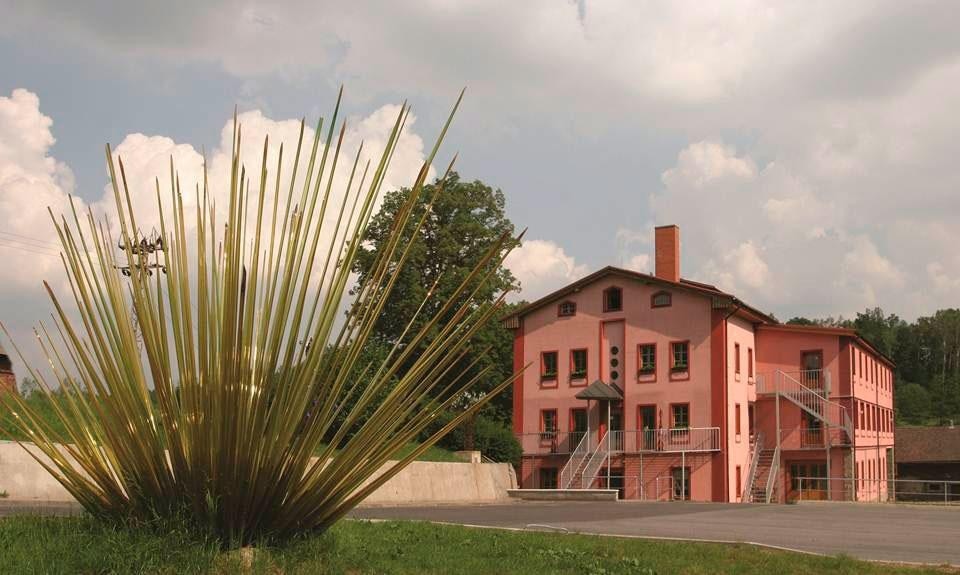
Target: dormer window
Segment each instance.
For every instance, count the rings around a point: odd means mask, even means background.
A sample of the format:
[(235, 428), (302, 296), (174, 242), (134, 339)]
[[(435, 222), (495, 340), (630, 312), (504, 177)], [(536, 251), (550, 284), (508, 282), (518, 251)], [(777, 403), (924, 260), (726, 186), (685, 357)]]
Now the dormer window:
[(565, 301), (560, 303), (558, 307), (558, 317), (568, 317), (576, 315), (576, 303), (571, 301)]
[(672, 305), (672, 294), (668, 292), (664, 291), (660, 291), (653, 294), (651, 298), (651, 307), (655, 308), (662, 307), (668, 307)]
[(618, 287), (610, 287), (603, 292), (603, 312), (622, 311), (622, 290)]

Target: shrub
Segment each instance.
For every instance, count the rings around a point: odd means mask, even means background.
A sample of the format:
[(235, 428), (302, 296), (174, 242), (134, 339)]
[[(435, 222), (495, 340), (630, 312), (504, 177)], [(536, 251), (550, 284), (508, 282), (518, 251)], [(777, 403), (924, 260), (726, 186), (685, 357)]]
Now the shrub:
[[(416, 241), (397, 233), (371, 264), (371, 270), (343, 310), (355, 258), (410, 108), (402, 107), (378, 161), (361, 165), (359, 150), (347, 177), (335, 178), (345, 127), (334, 145), (339, 99), (322, 146), (321, 123), (307, 140), (303, 122), (291, 169), (284, 168), (282, 145), (272, 174), (269, 140), (264, 141), (258, 181), (252, 185), (241, 154), (242, 128), (235, 121), (233, 158), (228, 187), (218, 203), (206, 177), (181, 195), (179, 178), (171, 161), (168, 192), (155, 181), (160, 233), (147, 239), (138, 226), (122, 161), (107, 151), (122, 256), (113, 256), (117, 242), (109, 227), (89, 214), (54, 219), (76, 309), (72, 310), (45, 284), (54, 307), (55, 329), (39, 328), (43, 350), (54, 369), (53, 380), (31, 370), (64, 430), (60, 435), (31, 402), (15, 394), (0, 394), (0, 404), (12, 411), (18, 430), (29, 435), (52, 462), (55, 477), (93, 516), (118, 520), (182, 519), (209, 532), (225, 547), (326, 529), (513, 381), (511, 376), (470, 407), (450, 417), (477, 380), (448, 375), (471, 349), (471, 338), (500, 312), (503, 296), (491, 304), (473, 297), (517, 240), (504, 233), (461, 284), (424, 323), (419, 319), (383, 356), (365, 363), (362, 357), (374, 326)], [(453, 111), (394, 221), (399, 231), (422, 225), (430, 209), (417, 219), (411, 216)], [(372, 482), (371, 475), (442, 415), (449, 420)], [(62, 455), (55, 443), (62, 439), (72, 460)], [(429, 196), (443, 193), (442, 179)]]

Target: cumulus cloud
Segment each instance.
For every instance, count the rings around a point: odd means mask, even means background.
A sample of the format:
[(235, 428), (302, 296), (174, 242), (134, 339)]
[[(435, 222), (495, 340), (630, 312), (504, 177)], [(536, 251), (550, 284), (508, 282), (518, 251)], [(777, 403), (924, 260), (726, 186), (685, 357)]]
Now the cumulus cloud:
[[(32, 326), (49, 311), (39, 282), (50, 279), (61, 295), (69, 298), (47, 208), (57, 215), (70, 213), (68, 197), (72, 180), (69, 169), (49, 154), (54, 141), (51, 119), (41, 113), (38, 96), (24, 90), (15, 90), (10, 97), (0, 97), (0, 246), (7, 264), (0, 273), (0, 299), (3, 303), (4, 321), (21, 344), (26, 342)], [(179, 143), (166, 136), (135, 133), (127, 135), (114, 150), (114, 157), (122, 159), (137, 223), (144, 235), (160, 227), (156, 193), (159, 183), (164, 210), (170, 210), (171, 158), (179, 179), (187, 218), (188, 242), (195, 229), (192, 215), (196, 207), (198, 185), (203, 186), (203, 156), (191, 144)], [(397, 105), (386, 105), (366, 116), (349, 119), (333, 183), (331, 198), (320, 242), (321, 250), (332, 240), (336, 212), (345, 193), (350, 170), (362, 142), (363, 150), (353, 188), (357, 189), (365, 161), (378, 161), (401, 108)], [(251, 193), (257, 193), (265, 137), (269, 135), (267, 205), (272, 207), (272, 191), (276, 176), (280, 143), (285, 144), (280, 188), (288, 189), (300, 126), (300, 120), (273, 120), (256, 110), (243, 113), (237, 119), (244, 133), (240, 154), (249, 175)], [(425, 156), (423, 140), (412, 130), (417, 118), (409, 115), (383, 182), (383, 192), (412, 184), (422, 165)], [(232, 118), (225, 121), (219, 144), (208, 157), (209, 190), (222, 222), (225, 214), (230, 179), (233, 127)], [(91, 205), (97, 217), (106, 217), (117, 238), (116, 205), (112, 186), (108, 185)], [(314, 133), (306, 128), (304, 149), (309, 149)], [(302, 156), (298, 187), (303, 184), (306, 162)], [(331, 148), (323, 184), (335, 159)], [(78, 211), (87, 209), (85, 202), (74, 200)], [(32, 355), (31, 363), (37, 366), (37, 355)], [(435, 173), (431, 167), (428, 177), (433, 178)]]
[[(72, 175), (69, 169), (50, 155), (50, 149), (55, 142), (51, 129), (53, 121), (41, 112), (37, 95), (18, 88), (8, 97), (0, 97), (0, 223), (0, 249), (3, 253), (5, 263), (0, 292), (8, 295), (28, 289), (40, 291), (43, 278), (58, 283), (62, 266), (57, 256), (58, 250), (48, 207), (56, 214), (70, 214), (68, 194), (72, 191)], [(85, 209), (84, 202), (77, 200), (78, 211)]]
[(734, 149), (719, 142), (703, 141), (692, 144), (681, 151), (678, 157), (676, 166), (665, 171), (661, 177), (665, 186), (690, 185), (701, 188), (707, 185), (724, 180), (729, 180), (735, 184), (753, 179), (756, 175), (756, 168), (750, 158), (738, 157)]
[(520, 282), (521, 291), (513, 297), (531, 301), (582, 277), (587, 274), (587, 267), (582, 264), (577, 264), (574, 258), (566, 253), (562, 247), (552, 241), (535, 239), (524, 241), (522, 245), (511, 252), (503, 263)]
[(624, 264), (624, 268), (631, 270), (644, 273), (650, 273), (652, 272), (650, 260), (650, 256), (647, 254), (640, 254), (630, 257)]

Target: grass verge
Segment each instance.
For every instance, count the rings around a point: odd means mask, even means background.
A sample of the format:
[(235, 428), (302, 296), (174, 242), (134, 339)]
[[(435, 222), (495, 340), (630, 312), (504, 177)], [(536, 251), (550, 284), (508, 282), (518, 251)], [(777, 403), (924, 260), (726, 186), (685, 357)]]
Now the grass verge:
[(342, 521), (329, 532), (296, 540), (282, 547), (257, 548), (247, 569), (239, 552), (221, 552), (213, 542), (196, 538), (183, 529), (157, 526), (125, 530), (84, 517), (13, 517), (0, 520), (0, 573), (175, 573), (222, 574), (244, 572), (276, 575), (318, 573), (628, 573), (632, 574), (701, 573), (905, 574), (958, 573), (954, 569), (874, 564), (843, 557), (822, 557), (740, 545), (727, 545), (491, 530), (413, 522), (388, 522)]

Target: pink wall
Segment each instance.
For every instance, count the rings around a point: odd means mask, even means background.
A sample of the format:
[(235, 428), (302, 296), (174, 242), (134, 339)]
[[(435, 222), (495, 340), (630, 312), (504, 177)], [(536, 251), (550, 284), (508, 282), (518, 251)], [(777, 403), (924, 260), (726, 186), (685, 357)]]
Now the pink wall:
[(808, 351), (823, 350), (823, 368), (829, 371), (831, 378), (831, 395), (837, 394), (840, 377), (840, 338), (835, 334), (811, 332), (793, 332), (761, 327), (757, 334), (757, 345), (759, 353), (758, 362), (758, 371), (767, 378), (778, 369), (787, 373), (801, 371), (801, 352)]
[[(742, 482), (741, 490), (746, 483), (746, 477), (750, 464), (749, 437), (749, 423), (748, 419), (749, 405), (756, 397), (756, 390), (753, 379), (749, 377), (749, 350), (755, 350), (756, 346), (753, 325), (737, 317), (730, 317), (727, 323), (727, 382), (728, 390), (726, 407), (728, 426), (726, 431), (728, 456), (727, 461), (728, 484), (729, 488), (728, 501), (737, 501), (740, 494), (736, 492), (736, 466), (741, 465)], [(736, 411), (739, 404), (741, 413), (741, 422), (740, 429), (736, 429)], [(738, 343), (740, 355), (740, 373), (736, 371), (736, 352)]]
[[(607, 277), (565, 298), (578, 304), (574, 317), (558, 317), (556, 304), (548, 304), (523, 317), (524, 340), (523, 345), (524, 363), (534, 363), (523, 377), (523, 433), (539, 432), (540, 412), (544, 409), (558, 409), (560, 432), (569, 430), (569, 410), (574, 407), (586, 407), (587, 402), (573, 397), (588, 384), (607, 375), (610, 356), (608, 349), (601, 349), (602, 322), (626, 320), (617, 383), (624, 391), (624, 429), (637, 430), (638, 405), (656, 404), (660, 427), (670, 427), (670, 406), (674, 403), (690, 403), (690, 427), (710, 427), (710, 299), (677, 290), (672, 292), (671, 307), (651, 308), (651, 296), (661, 288), (625, 278)], [(657, 369), (655, 376), (638, 377), (638, 344), (656, 343)], [(675, 341), (689, 341), (690, 370), (681, 374), (670, 371), (670, 344)], [(587, 377), (580, 380), (570, 380), (570, 352), (574, 349), (588, 349)], [(558, 378), (554, 381), (540, 381), (540, 364), (542, 351), (558, 351)], [(602, 312), (603, 291), (610, 286), (617, 286), (623, 289), (623, 312)]]

